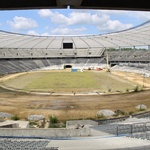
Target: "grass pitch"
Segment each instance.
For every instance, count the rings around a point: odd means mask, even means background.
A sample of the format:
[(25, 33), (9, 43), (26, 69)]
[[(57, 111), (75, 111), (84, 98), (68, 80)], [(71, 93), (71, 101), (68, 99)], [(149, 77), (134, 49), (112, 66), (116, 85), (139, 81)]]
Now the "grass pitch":
[(135, 84), (123, 79), (108, 72), (100, 71), (102, 72), (94, 72), (90, 71), (84, 72), (66, 72), (62, 71), (56, 72), (51, 71), (47, 72), (35, 72), (27, 73), (11, 79), (7, 80), (6, 81), (1, 84), (3, 84), (8, 87), (14, 88), (15, 89), (19, 89), (24, 91), (53, 92), (107, 92), (109, 91), (114, 92), (119, 90), (120, 91), (124, 92), (127, 90), (134, 89), (135, 85)]

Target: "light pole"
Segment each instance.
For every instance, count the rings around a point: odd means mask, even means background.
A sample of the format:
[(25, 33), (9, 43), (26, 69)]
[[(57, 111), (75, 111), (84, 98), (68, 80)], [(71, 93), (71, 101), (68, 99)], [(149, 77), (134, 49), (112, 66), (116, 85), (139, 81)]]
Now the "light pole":
[(106, 70), (107, 76), (107, 88), (108, 92), (111, 92), (110, 85), (109, 87), (110, 82), (109, 78), (110, 72), (109, 62), (108, 49), (106, 47), (106, 63), (107, 67), (106, 68), (107, 72)]
[(109, 65), (109, 60), (107, 59), (109, 59), (108, 55), (108, 51), (106, 47), (106, 59), (107, 71), (109, 71), (108, 67)]
[[(107, 91), (110, 92), (111, 92), (111, 90), (109, 84), (110, 84), (109, 75), (110, 71), (109, 62), (108, 50), (107, 46), (105, 47), (106, 51), (106, 66), (107, 80)], [(106, 41), (108, 37), (106, 35), (105, 39)]]

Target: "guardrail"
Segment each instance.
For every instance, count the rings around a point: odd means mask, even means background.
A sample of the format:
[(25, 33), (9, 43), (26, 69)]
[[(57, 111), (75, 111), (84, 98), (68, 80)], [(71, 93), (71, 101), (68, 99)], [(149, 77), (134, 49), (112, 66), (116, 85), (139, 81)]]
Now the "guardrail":
[[(126, 116), (114, 118), (107, 119), (97, 120), (98, 124), (106, 124), (109, 123), (107, 124), (112, 123), (123, 121), (130, 117), (129, 115), (127, 116)], [(149, 117), (150, 119), (150, 111), (146, 111), (148, 112), (144, 112), (137, 114), (132, 115), (132, 117), (141, 118)]]

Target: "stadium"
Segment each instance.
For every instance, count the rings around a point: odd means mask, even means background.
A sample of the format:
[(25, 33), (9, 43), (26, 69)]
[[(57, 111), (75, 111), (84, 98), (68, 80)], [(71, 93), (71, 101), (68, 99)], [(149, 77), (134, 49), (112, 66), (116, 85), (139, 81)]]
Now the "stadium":
[(122, 31), (99, 35), (58, 36), (37, 36), (0, 31), (0, 124), (0, 149), (38, 149), (42, 150), (75, 149), (140, 149), (149, 149), (150, 131), (149, 109), (150, 105), (149, 98), (150, 94), (149, 90), (150, 86), (150, 20), (138, 26)]
[[(31, 92), (45, 92), (51, 94), (58, 94), (72, 92), (72, 94), (82, 94), (86, 93), (97, 94), (106, 93), (110, 90), (114, 92), (120, 91), (121, 92), (125, 92), (125, 90), (132, 90), (136, 84), (131, 83), (125, 84), (119, 80), (115, 80), (111, 73), (105, 73), (111, 70), (123, 70), (130, 72), (136, 72), (141, 75), (141, 84), (148, 84), (147, 77), (149, 77), (149, 59), (150, 55), (149, 50), (140, 49), (137, 47), (147, 46), (149, 48), (149, 21), (134, 28), (118, 32), (108, 34), (100, 35), (71, 36), (35, 36), (11, 33), (2, 31), (0, 33), (1, 37), (0, 48), (1, 46), (0, 57), (1, 66), (0, 75), (13, 74), (12, 78), (18, 76), (19, 78), (10, 81), (11, 75), (4, 78), (3, 87), (16, 90)], [(106, 80), (102, 84), (101, 81), (96, 80), (96, 78)], [(115, 89), (118, 85), (116, 85), (117, 81), (121, 86)], [(92, 72), (102, 72), (98, 74), (92, 74)], [(68, 72), (79, 72), (75, 74), (67, 73)], [(34, 82), (28, 82), (33, 78)], [(5, 81), (7, 77), (9, 80)], [(48, 72), (52, 72), (49, 75)], [(78, 79), (78, 85), (76, 85)], [(43, 72), (43, 74), (38, 72)]]

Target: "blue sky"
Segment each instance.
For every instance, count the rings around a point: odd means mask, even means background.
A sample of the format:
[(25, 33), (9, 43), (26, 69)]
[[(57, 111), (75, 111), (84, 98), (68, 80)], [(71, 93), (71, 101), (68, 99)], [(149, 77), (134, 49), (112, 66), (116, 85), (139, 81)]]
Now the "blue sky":
[(85, 10), (63, 9), (41, 9), (39, 10), (20, 10), (4, 11), (0, 11), (0, 30), (1, 30), (18, 33), (37, 35), (47, 36), (52, 35), (71, 35), (94, 34), (102, 34), (127, 29), (138, 25), (150, 19), (150, 12), (146, 12), (142, 11), (141, 12), (135, 11), (127, 11), (105, 10)]

